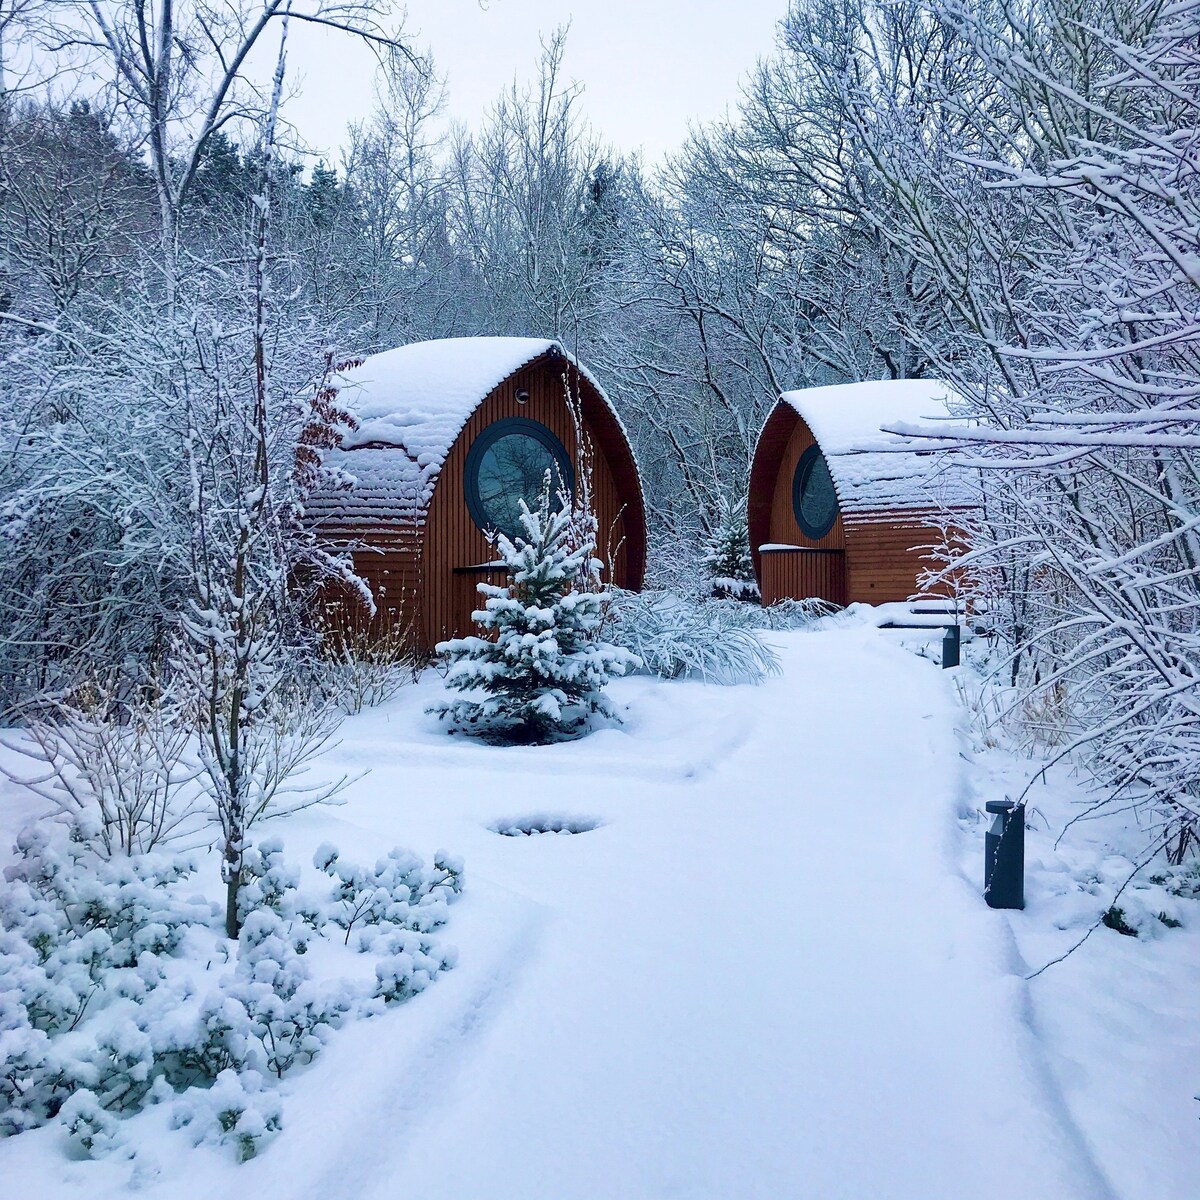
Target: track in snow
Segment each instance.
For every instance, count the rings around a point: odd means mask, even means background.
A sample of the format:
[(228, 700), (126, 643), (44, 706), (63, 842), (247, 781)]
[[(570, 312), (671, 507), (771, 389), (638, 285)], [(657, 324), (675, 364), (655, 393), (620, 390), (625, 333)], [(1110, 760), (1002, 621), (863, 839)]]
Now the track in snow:
[[(1113, 1200), (1064, 1107), (1039, 1052), (1006, 916), (985, 909), (976, 882), (958, 874), (952, 833), (963, 790), (953, 702), (938, 670), (862, 628), (783, 636), (784, 676), (759, 688), (627, 680), (613, 686), (628, 723), (567, 746), (502, 750), (446, 737), (421, 711), (440, 685), (432, 676), (392, 705), (349, 721), (330, 771), (370, 769), (339, 810), (306, 813), (279, 827), (292, 861), (306, 861), (319, 841), (335, 841), (348, 861), (371, 860), (399, 841), (427, 854), (442, 844), (466, 857), (468, 890), (443, 935), (461, 948), (460, 966), (407, 1006), (339, 1031), (316, 1064), (284, 1082), (285, 1130), (261, 1157), (239, 1168), (221, 1151), (191, 1148), (156, 1109), (134, 1119), (151, 1136), (137, 1162), (65, 1163), (51, 1127), (0, 1144), (5, 1200), (108, 1200), (127, 1195), (131, 1171), (147, 1200), (383, 1200), (420, 1193), (475, 1200)], [(497, 837), (492, 824), (541, 811), (591, 814), (602, 823), (584, 836)]]
[[(362, 1189), (362, 1200), (391, 1198), (399, 1179), (422, 1180), (461, 1200), (648, 1200), (668, 1197), (944, 1200), (1102, 1200), (1111, 1195), (1054, 1091), (1025, 1018), (1025, 1000), (1003, 917), (984, 908), (973, 885), (956, 874), (947, 843), (961, 785), (953, 709), (938, 671), (863, 631), (788, 637), (784, 677), (759, 689), (677, 688), (679, 701), (712, 722), (711, 706), (725, 704), (742, 735), (690, 747), (700, 768), (691, 782), (666, 783), (655, 766), (637, 783), (637, 751), (645, 730), (631, 730), (628, 759), (579, 747), (573, 792), (562, 805), (599, 813), (608, 824), (584, 838), (499, 839), (468, 854), (469, 865), (552, 912), (535, 953), (444, 1076), (446, 1090), (428, 1110), (380, 1112), (376, 1128), (395, 1150)], [(497, 760), (494, 808), (517, 811), (515, 796), (560, 791), (570, 752), (557, 747), (540, 775), (536, 759)]]

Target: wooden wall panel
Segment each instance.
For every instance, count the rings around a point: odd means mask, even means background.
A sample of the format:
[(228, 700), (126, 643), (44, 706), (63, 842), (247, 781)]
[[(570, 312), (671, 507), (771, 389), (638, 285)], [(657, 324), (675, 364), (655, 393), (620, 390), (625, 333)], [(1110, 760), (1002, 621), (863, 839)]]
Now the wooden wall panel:
[(747, 502), (747, 516), (750, 550), (756, 575), (762, 587), (762, 564), (758, 546), (770, 542), (772, 507), (781, 460), (799, 418), (794, 409), (780, 401), (771, 412), (758, 438), (751, 466)]
[(803, 420), (798, 418), (781, 456), (772, 496), (768, 543), (790, 544), (823, 549), (846, 549), (846, 544), (843, 518), (840, 512), (830, 532), (818, 540), (811, 539), (803, 533), (796, 520), (792, 500), (795, 471), (804, 452), (817, 442)]
[(798, 549), (786, 551), (769, 551), (761, 554), (760, 586), (763, 606), (768, 606), (784, 599), (818, 598), (840, 606), (846, 604), (846, 556), (843, 550)]
[(916, 513), (859, 512), (847, 526), (847, 602), (880, 603), (906, 601), (918, 593), (918, 578), (922, 571), (932, 565), (928, 548), (940, 540), (941, 534), (932, 515)]
[(320, 601), (324, 617), (330, 627), (351, 634), (368, 633), (376, 636), (399, 628), (408, 630), (408, 638), (415, 644), (419, 643), (421, 541), (419, 531), (408, 526), (381, 530), (360, 531), (351, 555), (356, 575), (366, 583), (375, 601), (376, 613), (369, 620), (359, 598), (346, 585), (336, 584), (324, 588)]
[[(644, 581), (646, 558), (646, 518), (641, 480), (625, 430), (607, 401), (586, 381), (575, 376), (578, 381), (583, 423), (595, 454), (603, 458), (613, 488), (611, 520), (599, 517), (598, 556), (610, 568), (613, 581), (620, 587), (633, 591), (640, 591)], [(562, 386), (560, 363), (551, 368), (561, 395)]]
[[(487, 426), (506, 417), (522, 417), (543, 423), (559, 437), (574, 462), (579, 458), (574, 423), (563, 395), (562, 360), (538, 362), (512, 376), (491, 393), (475, 411), (449, 453), (435, 488), (427, 514), (421, 564), (421, 629), (427, 646), (444, 639), (476, 632), (470, 614), (480, 603), (476, 585), (484, 576), (455, 573), (455, 569), (493, 562), (496, 553), (471, 518), (464, 499), (465, 461), (471, 443)], [(619, 492), (616, 477), (598, 431), (590, 431), (598, 407), (607, 409), (584, 380), (584, 424), (593, 448), (593, 502), (599, 525), (599, 557), (608, 564), (611, 550), (615, 551), (612, 575), (618, 586), (640, 587), (644, 556), (644, 525), (640, 487), (633, 498)], [(527, 390), (529, 398), (521, 404), (515, 394)], [(488, 582), (502, 582), (503, 576), (488, 576)]]

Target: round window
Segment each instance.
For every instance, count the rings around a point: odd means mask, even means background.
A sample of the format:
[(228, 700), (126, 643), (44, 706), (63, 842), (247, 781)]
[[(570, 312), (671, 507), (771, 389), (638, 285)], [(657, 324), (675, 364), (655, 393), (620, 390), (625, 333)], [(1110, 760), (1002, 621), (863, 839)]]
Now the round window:
[(538, 505), (546, 472), (550, 471), (552, 498), (562, 483), (570, 493), (574, 488), (574, 474), (565, 446), (547, 426), (526, 418), (508, 418), (490, 425), (473, 442), (467, 456), (465, 476), (465, 499), (472, 518), (484, 533), (500, 532), (510, 538), (525, 534), (520, 521), (522, 499), (532, 509)]
[(838, 500), (826, 460), (820, 449), (815, 445), (808, 448), (800, 458), (793, 481), (793, 507), (796, 520), (802, 532), (814, 541), (823, 538), (832, 528), (838, 516)]

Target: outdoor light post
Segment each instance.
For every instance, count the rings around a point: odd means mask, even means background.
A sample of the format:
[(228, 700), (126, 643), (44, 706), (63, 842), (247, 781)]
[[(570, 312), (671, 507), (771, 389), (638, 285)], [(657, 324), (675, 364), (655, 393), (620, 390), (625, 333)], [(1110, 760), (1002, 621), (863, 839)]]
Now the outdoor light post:
[(959, 626), (956, 624), (945, 628), (942, 643), (942, 668), (944, 669), (960, 666), (960, 645), (961, 631)]
[(1002, 909), (1024, 909), (1024, 808), (1009, 800), (987, 802), (985, 808), (994, 818), (985, 836), (985, 900), (990, 907)]

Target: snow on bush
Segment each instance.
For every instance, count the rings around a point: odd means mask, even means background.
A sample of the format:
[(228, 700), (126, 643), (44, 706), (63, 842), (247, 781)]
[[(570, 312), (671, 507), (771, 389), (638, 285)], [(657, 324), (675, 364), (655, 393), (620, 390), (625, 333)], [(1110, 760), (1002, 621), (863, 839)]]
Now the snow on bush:
[(1070, 869), (1056, 873), (1039, 871), (1043, 864), (1035, 862), (1029, 870), (1037, 873), (1057, 928), (1085, 930), (1097, 924), (1120, 935), (1151, 940), (1183, 926), (1193, 924), (1196, 918), (1195, 900), (1200, 899), (1200, 873), (1195, 869), (1166, 868), (1155, 871), (1140, 869), (1137, 862), (1121, 854), (1110, 852), (1097, 860), (1073, 863)]
[(387, 1005), (401, 1003), (424, 990), (441, 971), (456, 965), (457, 955), (453, 948), (438, 950), (422, 938), (402, 930), (394, 930), (388, 933), (373, 936), (370, 943), (373, 952), (385, 954), (376, 964), (376, 984), (373, 996)]
[(43, 702), (40, 711), (25, 721), (21, 735), (3, 744), (35, 765), (33, 774), (4, 766), (4, 774), (44, 799), (69, 819), (81, 819), (93, 826), (92, 844), (106, 855), (143, 853), (195, 833), (201, 821), (193, 786), (199, 768), (185, 752), (191, 730), (178, 695), (156, 685), (154, 695), (146, 696), (140, 688), (119, 689), (93, 682), (77, 691), (74, 701)]
[(544, 743), (580, 735), (594, 716), (620, 720), (602, 691), (609, 679), (638, 666), (636, 656), (627, 649), (604, 642), (599, 636), (608, 594), (599, 589), (600, 564), (595, 558), (595, 518), (566, 501), (556, 512), (551, 505), (550, 476), (547, 472), (537, 510), (532, 510), (521, 500), (523, 537), (496, 536), (496, 547), (513, 580), (508, 586), (477, 585), (486, 602), (472, 617), (490, 637), (464, 637), (438, 643), (437, 650), (449, 659), (446, 688), (475, 694), (461, 700), (440, 702), (427, 710), (449, 720), (451, 727), (503, 742)]
[(227, 1068), (218, 1074), (211, 1087), (205, 1090), (192, 1089), (176, 1102), (172, 1116), (172, 1125), (177, 1128), (188, 1127), (193, 1135), (193, 1145), (232, 1143), (240, 1161), (244, 1162), (255, 1156), (282, 1128), (282, 1113), (278, 1096), (268, 1089), (262, 1076), (254, 1070), (238, 1072)]
[(365, 708), (380, 705), (392, 699), (419, 674), (420, 656), (415, 652), (412, 632), (407, 626), (396, 625), (379, 636), (360, 630), (349, 634), (339, 629), (326, 629), (323, 641), (323, 656), (318, 668), (316, 684), (347, 716), (357, 714)]
[(669, 679), (690, 676), (717, 683), (757, 683), (779, 672), (779, 659), (750, 625), (761, 616), (761, 610), (733, 601), (708, 600), (686, 601), (666, 592), (633, 593), (615, 589), (608, 613), (608, 635), (638, 657), (645, 672)]
[(309, 1062), (319, 1053), (332, 1030), (355, 1008), (357, 997), (349, 986), (313, 982), (303, 956), (308, 950), (308, 930), (285, 921), (269, 909), (250, 913), (240, 935), (237, 967), (232, 978), (225, 980), (223, 1013), (232, 1023), (231, 1033), (242, 1050), (243, 1062), (262, 1072), (281, 1078), (292, 1066)]
[[(195, 965), (230, 960), (217, 906), (184, 893), (194, 866), (184, 858), (159, 854), (104, 859), (82, 838), (65, 839), (58, 825), (23, 831), (0, 894), (0, 1134), (16, 1134), (58, 1118), (78, 1152), (92, 1157), (124, 1151), (121, 1118), (157, 1100), (172, 1103), (174, 1124), (190, 1126), (197, 1140), (229, 1142), (242, 1160), (254, 1155), (280, 1127), (279, 1103), (265, 1083), (315, 1059), (336, 1027), (351, 1018), (372, 1016), (424, 990), (456, 957), (429, 938), (462, 890), (462, 863), (439, 851), (431, 868), (405, 849), (394, 849), (370, 871), (340, 863), (336, 849), (323, 846), (317, 860), (335, 883), (323, 896), (301, 893), (299, 871), (285, 861), (279, 841), (266, 841), (245, 852), (247, 879), (241, 891), (242, 931), (231, 967), (215, 977)], [(370, 928), (355, 941), (355, 951), (375, 957), (374, 979), (314, 977), (307, 951), (327, 928), (338, 932), (329, 942), (335, 955), (356, 923)]]
[(60, 1109), (60, 1116), (74, 1146), (86, 1157), (95, 1158), (105, 1157), (115, 1153), (129, 1154), (118, 1120), (105, 1108), (91, 1091), (85, 1088), (73, 1093)]
[(488, 829), (503, 836), (514, 837), (534, 836), (547, 833), (573, 835), (595, 830), (604, 823), (599, 817), (558, 813), (539, 812), (519, 817), (501, 819), (492, 823)]
[[(1037, 972), (1088, 945), (1095, 954), (1104, 941), (1125, 938), (1150, 942), (1195, 925), (1200, 917), (1200, 860), (1174, 865), (1161, 857), (1162, 843), (1147, 849), (1145, 827), (1138, 815), (1113, 811), (1108, 797), (1078, 771), (1078, 766), (1046, 729), (1044, 712), (1027, 708), (1028, 690), (1011, 685), (1005, 651), (980, 636), (964, 643), (963, 667), (954, 682), (963, 711), (975, 773), (982, 781), (978, 808), (963, 820), (973, 836), (973, 867), (983, 858), (982, 836), (991, 822), (981, 811), (984, 798), (1016, 798), (1026, 805), (1025, 892), (1029, 909), (1040, 915), (1034, 925), (1069, 932), (1073, 940), (1034, 966)], [(914, 634), (912, 648), (920, 651), (929, 634)]]
[(787, 598), (762, 608), (755, 618), (768, 628), (774, 630), (786, 630), (806, 628), (823, 619), (834, 615), (842, 610), (837, 606), (827, 601), (816, 598), (795, 599)]
[(314, 854), (314, 865), (335, 880), (328, 919), (346, 930), (346, 944), (355, 925), (388, 925), (426, 933), (444, 923), (447, 917), (446, 906), (462, 893), (462, 861), (442, 851), (435, 852), (433, 870), (428, 872), (419, 858), (400, 848), (394, 849), (371, 869), (341, 862), (336, 849), (324, 843)]
[(730, 576), (714, 576), (711, 580), (712, 593), (714, 598), (750, 602), (758, 601), (760, 597), (759, 587), (753, 579), (741, 579)]
[(239, 923), (243, 922), (255, 911), (268, 910), (289, 921), (304, 921), (311, 929), (318, 929), (326, 918), (319, 904), (299, 892), (300, 869), (285, 862), (281, 840), (273, 837), (245, 850), (242, 857), (243, 864), (242, 883), (239, 889)]
[(59, 846), (44, 827), (24, 831), (17, 843), (20, 861), (5, 871), (5, 885), (0, 895), (0, 1048), (5, 1052), (0, 1082), (0, 1133), (20, 1132), (56, 1114), (73, 1090), (87, 1088), (106, 1111), (137, 1108), (149, 1086), (157, 1047), (134, 1016), (166, 980), (165, 961), (175, 954), (192, 926), (209, 924), (213, 916), (209, 904), (180, 897), (175, 885), (191, 871), (186, 861), (157, 854), (105, 861), (78, 840)]

